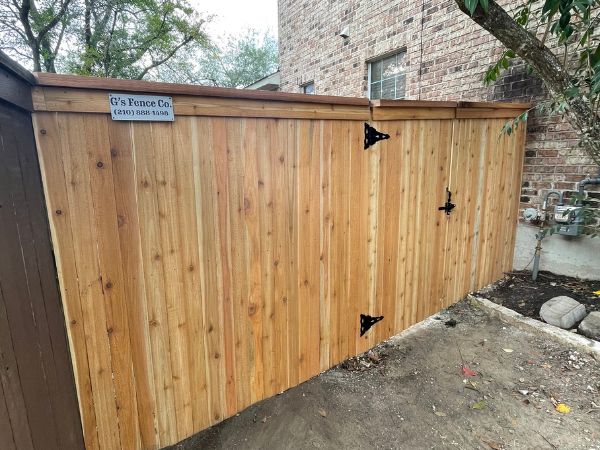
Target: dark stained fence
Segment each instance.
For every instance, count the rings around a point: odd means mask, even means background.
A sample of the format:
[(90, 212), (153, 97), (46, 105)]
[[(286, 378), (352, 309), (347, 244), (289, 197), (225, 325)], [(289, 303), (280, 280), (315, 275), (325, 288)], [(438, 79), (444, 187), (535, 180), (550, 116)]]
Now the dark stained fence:
[(0, 386), (0, 449), (66, 450), (84, 448), (80, 419), (60, 297), (50, 239), (39, 167), (30, 115), (31, 107), (30, 85), (34, 78), (0, 52)]

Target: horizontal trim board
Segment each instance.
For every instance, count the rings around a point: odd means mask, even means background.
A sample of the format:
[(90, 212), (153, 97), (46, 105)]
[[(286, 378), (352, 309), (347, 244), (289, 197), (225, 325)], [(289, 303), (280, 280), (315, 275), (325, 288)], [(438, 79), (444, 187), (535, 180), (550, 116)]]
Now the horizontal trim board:
[(520, 109), (524, 110), (532, 107), (532, 104), (528, 103), (494, 102), (482, 102), (460, 101), (432, 101), (410, 100), (397, 100), (379, 99), (371, 101), (371, 106), (376, 107), (410, 108), (415, 107), (440, 108), (449, 108), (447, 107), (458, 108), (509, 109)]
[(217, 97), (224, 98), (279, 101), (286, 102), (290, 101), (304, 103), (331, 104), (363, 106), (369, 106), (369, 100), (365, 98), (346, 97), (293, 93), (276, 92), (253, 90), (211, 87), (207, 86), (177, 84), (137, 80), (128, 80), (42, 73), (34, 73), (38, 86), (103, 90), (130, 92), (136, 92), (177, 95), (188, 95), (206, 97)]
[(456, 117), (460, 119), (467, 118), (475, 118), (473, 119), (482, 118), (515, 118), (525, 111), (522, 109), (503, 109), (481, 108), (458, 108), (456, 111)]
[(0, 59), (0, 100), (4, 101), (27, 111), (32, 111), (31, 89), (30, 86), (23, 78), (16, 74), (4, 65)]
[(479, 102), (461, 101), (457, 103), (459, 108), (485, 108), (500, 109), (504, 108), (509, 109), (529, 109), (533, 106), (531, 103), (517, 102)]
[[(473, 102), (445, 102), (377, 100), (368, 105), (354, 105), (338, 103), (317, 103), (290, 101), (276, 101), (241, 98), (232, 98), (204, 96), (181, 95), (168, 92), (173, 98), (175, 115), (187, 116), (239, 117), (270, 118), (315, 119), (375, 121), (396, 120), (428, 120), (463, 118), (515, 118), (525, 110), (524, 106), (508, 108), (509, 103), (503, 103), (497, 108), (495, 103)], [(91, 113), (109, 113), (108, 92), (121, 92), (117, 90), (112, 91), (92, 89), (81, 89), (37, 86), (32, 89), (33, 110), (38, 111)], [(300, 96), (303, 100), (310, 96)]]
[(397, 120), (411, 120), (434, 119), (452, 119), (456, 117), (456, 109), (451, 107), (412, 107), (406, 108), (384, 107), (374, 107), (372, 110), (372, 117), (374, 121)]
[[(363, 120), (370, 120), (370, 110), (368, 105), (361, 106), (338, 104), (327, 104), (296, 102), (280, 102), (257, 100), (193, 96), (187, 95), (173, 95), (174, 114), (182, 116), (246, 117), (269, 118), (328, 119)], [(38, 111), (93, 113), (109, 113), (108, 91), (104, 91), (81, 89), (71, 89), (47, 87), (35, 87), (33, 93), (34, 109)]]
[(18, 63), (12, 59), (5, 53), (0, 49), (0, 66), (27, 84), (32, 85), (36, 83), (36, 80), (32, 73), (30, 72)]
[(371, 101), (371, 106), (376, 107), (389, 107), (397, 109), (400, 108), (454, 108), (458, 106), (458, 102), (450, 101), (432, 101), (410, 100), (397, 100), (380, 99)]

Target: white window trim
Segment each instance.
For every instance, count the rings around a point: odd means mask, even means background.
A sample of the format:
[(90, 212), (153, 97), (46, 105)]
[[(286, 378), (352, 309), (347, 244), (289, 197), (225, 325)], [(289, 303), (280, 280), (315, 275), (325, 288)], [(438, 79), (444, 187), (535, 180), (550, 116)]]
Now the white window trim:
[(370, 100), (371, 98), (371, 67), (372, 61), (367, 61), (368, 80), (367, 98)]
[[(406, 59), (407, 47), (402, 47), (402, 48), (377, 55), (377, 56), (367, 59), (368, 82), (367, 97), (370, 101), (371, 97), (371, 68), (373, 63), (377, 62), (390, 57), (401, 53), (405, 53), (405, 57)], [(405, 90), (403, 98), (398, 100), (406, 99), (406, 91), (407, 93), (406, 85), (407, 73), (405, 70)]]

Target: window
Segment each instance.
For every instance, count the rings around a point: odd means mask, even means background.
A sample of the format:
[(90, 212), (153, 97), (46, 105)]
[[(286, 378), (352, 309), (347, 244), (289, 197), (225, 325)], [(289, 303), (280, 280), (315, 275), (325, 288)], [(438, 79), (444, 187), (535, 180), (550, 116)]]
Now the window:
[(315, 88), (314, 81), (311, 81), (301, 85), (302, 93), (307, 94), (315, 94)]
[(406, 52), (402, 51), (393, 55), (369, 62), (369, 99), (404, 99), (406, 88), (406, 73), (405, 60)]

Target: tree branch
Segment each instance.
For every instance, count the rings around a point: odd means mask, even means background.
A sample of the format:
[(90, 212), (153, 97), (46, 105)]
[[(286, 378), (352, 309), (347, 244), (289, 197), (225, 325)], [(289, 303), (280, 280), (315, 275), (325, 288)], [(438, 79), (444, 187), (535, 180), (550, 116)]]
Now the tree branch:
[(556, 55), (535, 36), (515, 22), (509, 14), (493, 0), (489, 0), (489, 6), (487, 14), (479, 5), (471, 17), (464, 0), (455, 0), (460, 10), (495, 37), (508, 48), (512, 50), (534, 69), (543, 81), (553, 97), (563, 99), (568, 103), (567, 117), (572, 125), (586, 136), (586, 145), (591, 146), (591, 155), (596, 163), (600, 163), (596, 155), (600, 155), (600, 128), (598, 119), (591, 107), (580, 96), (570, 97), (565, 94), (572, 85), (569, 74)]
[(42, 28), (38, 34), (38, 39), (42, 39), (53, 27), (57, 25), (60, 20), (62, 19), (66, 12), (68, 7), (72, 0), (64, 0), (58, 13)]
[(137, 78), (139, 80), (143, 79), (143, 78), (148, 72), (154, 68), (159, 66), (167, 61), (174, 56), (177, 51), (181, 48), (186, 45), (193, 40), (193, 36), (185, 37), (183, 41), (175, 47), (162, 58), (160, 60), (154, 61), (147, 67), (143, 70)]

